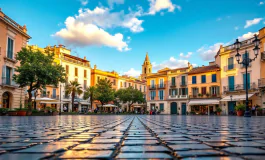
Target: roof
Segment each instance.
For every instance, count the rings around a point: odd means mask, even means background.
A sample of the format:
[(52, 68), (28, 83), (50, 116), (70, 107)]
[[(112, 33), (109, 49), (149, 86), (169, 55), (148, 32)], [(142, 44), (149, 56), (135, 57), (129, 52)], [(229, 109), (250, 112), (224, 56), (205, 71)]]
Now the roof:
[(89, 61), (75, 56), (70, 55), (63, 53), (63, 56), (71, 58), (82, 62), (89, 62)]
[(12, 19), (6, 15), (2, 12), (2, 11), (0, 7), (0, 20), (1, 20), (5, 23), (10, 26), (14, 29), (16, 30), (23, 35), (29, 39), (31, 38), (26, 32), (27, 30), (25, 24), (23, 27), (17, 23)]
[(208, 66), (198, 67), (192, 69), (188, 74), (190, 75), (191, 74), (206, 73), (204, 72), (219, 71), (220, 69), (221, 68), (217, 65), (212, 65)]

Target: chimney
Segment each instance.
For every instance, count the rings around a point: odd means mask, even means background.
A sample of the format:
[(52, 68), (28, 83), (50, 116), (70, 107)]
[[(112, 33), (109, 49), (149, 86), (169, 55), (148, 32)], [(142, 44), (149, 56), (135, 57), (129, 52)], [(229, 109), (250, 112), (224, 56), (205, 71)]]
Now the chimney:
[(58, 45), (60, 49), (61, 48), (64, 46), (61, 44)]
[(94, 65), (94, 69), (97, 69), (97, 65)]
[(25, 24), (23, 27), (23, 32), (27, 33), (27, 28)]
[(84, 56), (84, 60), (86, 60), (86, 56)]
[(215, 61), (211, 61), (213, 62), (209, 62), (209, 66), (215, 65)]

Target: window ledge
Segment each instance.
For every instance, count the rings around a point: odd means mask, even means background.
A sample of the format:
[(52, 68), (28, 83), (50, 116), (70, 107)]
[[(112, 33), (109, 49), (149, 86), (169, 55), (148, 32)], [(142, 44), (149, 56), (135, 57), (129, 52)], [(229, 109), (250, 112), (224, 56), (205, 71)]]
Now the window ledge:
[(9, 57), (4, 57), (4, 60), (7, 61), (8, 61), (12, 63), (16, 63), (17, 61), (18, 60), (7, 58)]

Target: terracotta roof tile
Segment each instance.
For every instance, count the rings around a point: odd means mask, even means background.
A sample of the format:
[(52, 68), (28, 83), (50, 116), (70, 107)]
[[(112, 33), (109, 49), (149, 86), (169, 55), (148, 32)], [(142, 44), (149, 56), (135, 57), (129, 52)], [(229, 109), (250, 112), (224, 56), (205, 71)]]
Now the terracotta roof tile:
[(221, 68), (217, 65), (211, 65), (209, 66), (197, 67), (192, 69), (188, 74), (192, 74), (203, 73), (213, 71), (219, 71), (220, 69)]

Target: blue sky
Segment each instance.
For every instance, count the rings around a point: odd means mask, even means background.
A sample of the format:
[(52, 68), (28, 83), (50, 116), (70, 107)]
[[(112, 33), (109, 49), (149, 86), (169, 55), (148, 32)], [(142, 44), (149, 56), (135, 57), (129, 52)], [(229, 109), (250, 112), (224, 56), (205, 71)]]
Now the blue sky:
[(48, 45), (63, 44), (72, 49), (72, 54), (81, 57), (85, 56), (90, 60), (92, 65), (97, 64), (98, 68), (109, 71), (114, 70), (122, 74), (128, 74), (134, 76), (139, 75), (146, 52), (148, 52), (155, 71), (164, 67), (168, 67), (173, 68), (186, 66), (188, 61), (196, 66), (205, 65), (212, 60), (221, 43), (225, 45), (232, 42), (237, 38), (244, 39), (249, 38), (261, 28), (265, 26), (265, 0), (99, 0), (47, 0), (43, 1), (37, 0), (0, 0), (0, 6), (4, 13), (22, 25), (27, 24), (28, 32), (32, 39), (28, 42), (43, 47)]

